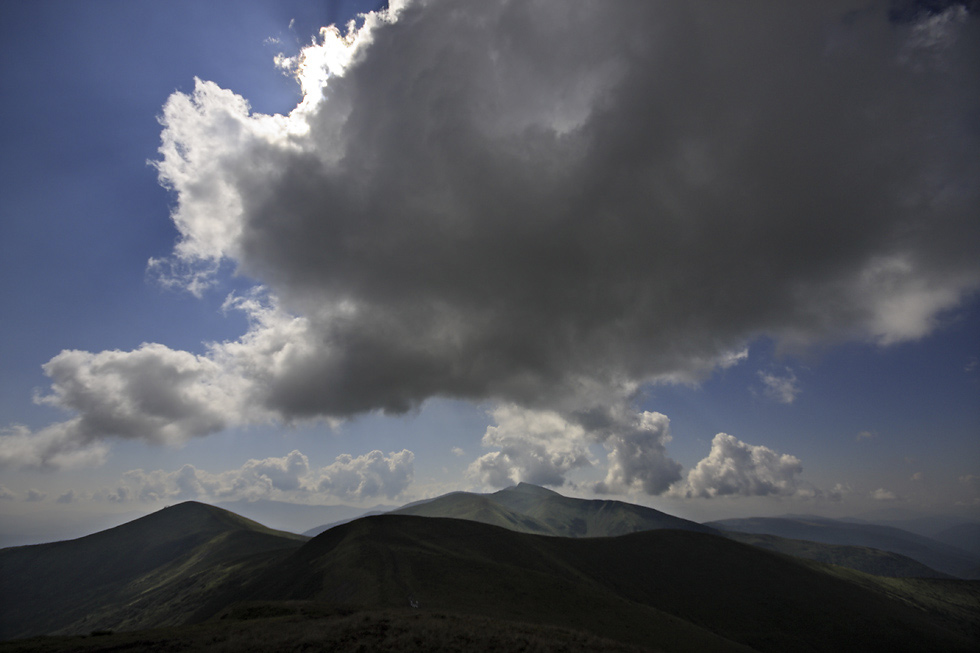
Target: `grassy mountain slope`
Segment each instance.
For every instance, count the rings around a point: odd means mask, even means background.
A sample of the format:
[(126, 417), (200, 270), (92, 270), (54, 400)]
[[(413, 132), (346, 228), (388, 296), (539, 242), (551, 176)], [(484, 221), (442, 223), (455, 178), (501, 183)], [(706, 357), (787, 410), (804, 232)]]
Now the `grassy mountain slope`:
[(711, 528), (645, 507), (617, 501), (587, 500), (566, 497), (556, 492), (526, 483), (521, 484), (487, 495), (462, 492), (455, 492), (424, 502), (409, 505), (391, 512), (397, 514), (464, 519), (498, 526), (519, 532), (567, 537), (606, 537), (641, 531), (667, 528), (705, 532), (715, 532)]
[(870, 547), (907, 556), (937, 571), (962, 578), (976, 578), (975, 574), (980, 561), (968, 552), (932, 539), (896, 528), (866, 523), (855, 523), (823, 518), (794, 519), (786, 518), (749, 518), (714, 521), (705, 524), (724, 531), (764, 534), (787, 538), (831, 544)]
[(538, 520), (511, 509), (497, 501), (491, 496), (462, 492), (454, 492), (429, 501), (410, 505), (391, 512), (397, 514), (430, 517), (442, 517), (468, 520), (498, 526), (519, 532), (537, 534), (556, 535), (560, 534), (547, 525)]
[(499, 653), (503, 651), (532, 651), (538, 653), (642, 653), (650, 650), (594, 636), (578, 631), (514, 621), (503, 621), (469, 615), (435, 613), (409, 610), (358, 610), (299, 602), (287, 603), (238, 605), (210, 623), (187, 627), (95, 636), (51, 637), (0, 643), (0, 653), (144, 653), (148, 651), (179, 651), (183, 653), (267, 653), (271, 651), (311, 651), (352, 652), (363, 651), (447, 653)]
[[(737, 650), (745, 645), (759, 651), (849, 651), (972, 650), (977, 646), (975, 618), (950, 616), (940, 608), (951, 600), (939, 597), (934, 607), (946, 620), (908, 603), (900, 586), (887, 592), (870, 576), (830, 568), (734, 542), (723, 537), (691, 531), (656, 530), (608, 538), (555, 538), (524, 534), (469, 521), (386, 515), (362, 519), (326, 532), (274, 565), (237, 593), (251, 600), (309, 600), (398, 608), (415, 601), (422, 610), (455, 612), (582, 629), (595, 635), (667, 650)], [(955, 596), (976, 591), (976, 584), (965, 581), (953, 581), (948, 592)]]
[(103, 628), (139, 628), (181, 622), (209, 588), (248, 563), (248, 557), (266, 552), (294, 549), (307, 540), (302, 536), (276, 531), (222, 509), (194, 502), (186, 502), (157, 512), (124, 525), (74, 540), (0, 550), (0, 593), (5, 607), (0, 612), (0, 639), (55, 632), (83, 632)]
[[(742, 646), (653, 607), (633, 603), (555, 555), (546, 542), (570, 542), (574, 540), (519, 533), (473, 521), (397, 515), (364, 518), (325, 532), (240, 590), (239, 596), (251, 600), (304, 600), (378, 608), (407, 608), (413, 600), (425, 612), (455, 613), (583, 630), (597, 636), (648, 646), (652, 643), (672, 651), (742, 651)], [(215, 611), (225, 604), (217, 600), (212, 606)], [(208, 611), (201, 611), (199, 618), (212, 616)]]
[(568, 497), (536, 486), (522, 483), (514, 487), (505, 489), (490, 495), (494, 500), (548, 525), (557, 534), (567, 537), (599, 537), (616, 536), (634, 532), (661, 529), (675, 529), (714, 533), (714, 529), (646, 507), (619, 501), (603, 500), (587, 500)]

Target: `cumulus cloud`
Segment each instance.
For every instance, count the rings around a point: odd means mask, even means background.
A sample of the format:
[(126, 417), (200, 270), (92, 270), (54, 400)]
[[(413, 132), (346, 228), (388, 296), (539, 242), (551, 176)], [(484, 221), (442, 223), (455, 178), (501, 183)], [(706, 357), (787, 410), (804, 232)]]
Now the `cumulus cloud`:
[(131, 500), (150, 501), (201, 499), (205, 500), (308, 499), (329, 497), (357, 501), (380, 497), (393, 498), (405, 490), (414, 478), (414, 453), (407, 450), (386, 455), (379, 451), (372, 451), (361, 456), (341, 455), (330, 466), (312, 468), (306, 455), (294, 450), (285, 456), (249, 460), (237, 469), (214, 473), (187, 464), (174, 471), (156, 470), (147, 472), (141, 469), (131, 470), (124, 474), (119, 488), (105, 492), (105, 499), (120, 502)]
[(627, 424), (618, 424), (604, 441), (608, 454), (608, 469), (606, 478), (593, 487), (598, 494), (611, 493), (618, 494), (640, 491), (653, 495), (662, 493), (681, 477), (681, 466), (667, 456), (665, 446), (671, 439), (669, 428), (669, 419), (661, 413), (647, 411), (637, 414), (628, 413)]
[(83, 435), (79, 426), (83, 418), (77, 417), (68, 421), (54, 424), (34, 432), (20, 424), (0, 431), (0, 467), (16, 467), (24, 469), (59, 469), (99, 465), (103, 463), (108, 452), (108, 447), (101, 441), (91, 441)]
[(871, 498), (877, 501), (896, 501), (899, 497), (893, 492), (889, 490), (883, 488), (879, 488), (871, 492)]
[(72, 503), (77, 500), (78, 497), (74, 490), (70, 490), (58, 496), (55, 503), (64, 504), (68, 504)]
[[(78, 414), (48, 430), (0, 438), (0, 463), (49, 468), (105, 454), (98, 443), (113, 437), (170, 443), (259, 420), (341, 419), (367, 411), (405, 412), (434, 396), (493, 401), (561, 415), (572, 427), (583, 425), (573, 413), (626, 402), (643, 383), (696, 380), (733, 361), (756, 339), (767, 336), (784, 349), (852, 339), (888, 344), (923, 337), (936, 328), (938, 317), (980, 286), (979, 135), (971, 125), (978, 101), (978, 21), (961, 15), (890, 22), (884, 9), (847, 13), (837, 3), (769, 4), (750, 10), (732, 3), (612, 2), (419, 0), (369, 15), (355, 31), (325, 30), (316, 44), (280, 64), (295, 72), (305, 96), (289, 116), (255, 114), (244, 97), (200, 79), (191, 94), (175, 93), (164, 106), (158, 176), (175, 197), (172, 219), (181, 236), (170, 259), (150, 265), (200, 295), (224, 263), (267, 285), (267, 302), (241, 301), (253, 324), (241, 340), (213, 345), (203, 357), (150, 344), (131, 352), (63, 352), (46, 366), (53, 390), (41, 400)], [(626, 441), (607, 431), (589, 431), (591, 440), (609, 447), (612, 472), (605, 486), (659, 488), (673, 467), (641, 473), (638, 460), (661, 466), (663, 440), (635, 414), (622, 423)], [(497, 456), (481, 462), (493, 482), (526, 474), (554, 481), (586, 459), (561, 430), (558, 444), (540, 447), (532, 435), (523, 449), (502, 435)]]
[(34, 489), (29, 489), (25, 497), (25, 501), (32, 502), (38, 502), (42, 501), (47, 497), (47, 493)]
[(961, 505), (980, 505), (980, 476), (969, 474), (958, 477), (958, 484), (963, 488), (964, 494), (962, 498), (957, 503)]
[(381, 451), (375, 450), (362, 456), (354, 457), (346, 454), (338, 457), (334, 463), (321, 469), (319, 473), (320, 479), (317, 485), (317, 491), (347, 499), (356, 500), (381, 496), (393, 498), (407, 488), (414, 476), (414, 453), (405, 449), (398, 453), (392, 452), (386, 457)]
[(639, 412), (622, 403), (614, 403), (584, 411), (561, 413), (556, 411), (528, 409), (512, 404), (499, 406), (490, 412), (495, 424), (488, 427), (482, 441), (483, 446), (497, 449), (476, 459), (468, 469), (469, 475), (485, 486), (504, 487), (521, 481), (542, 485), (561, 486), (568, 482), (571, 472), (597, 465), (598, 460), (590, 449), (591, 445), (602, 445), (607, 451), (607, 473), (604, 480), (590, 486), (598, 494), (626, 494), (636, 492), (659, 495), (680, 478), (681, 466), (667, 455), (665, 445), (670, 441), (669, 420), (664, 414), (646, 411)]
[(758, 375), (763, 384), (763, 391), (764, 395), (773, 400), (782, 403), (788, 404), (793, 403), (796, 397), (801, 391), (796, 375), (791, 369), (787, 368), (785, 375), (780, 375), (773, 373), (766, 372), (759, 370)]
[[(793, 455), (778, 453), (767, 447), (747, 444), (728, 434), (718, 433), (713, 439), (709, 454), (688, 472), (686, 479), (670, 488), (670, 494), (674, 496), (710, 498), (729, 495), (748, 496), (791, 496), (801, 491), (799, 476), (803, 469), (801, 461)], [(804, 488), (806, 495), (813, 494)]]
[(11, 500), (15, 498), (15, 494), (7, 488), (3, 486), (0, 486), (0, 500)]
[(488, 427), (482, 440), (484, 446), (498, 449), (480, 457), (470, 465), (468, 473), (484, 485), (495, 487), (503, 487), (523, 481), (540, 485), (562, 486), (565, 482), (565, 475), (573, 470), (592, 465), (595, 461), (588, 449), (590, 442), (587, 431), (581, 425), (573, 423), (554, 411), (529, 410), (510, 404), (497, 407), (491, 414), (496, 424)]

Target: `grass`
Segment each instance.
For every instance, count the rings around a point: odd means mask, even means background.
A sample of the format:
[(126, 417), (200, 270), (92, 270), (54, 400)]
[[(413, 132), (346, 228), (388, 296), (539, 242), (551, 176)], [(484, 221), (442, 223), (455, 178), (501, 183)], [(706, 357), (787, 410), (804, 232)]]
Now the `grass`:
[(797, 559), (704, 533), (671, 530), (649, 531), (613, 538), (562, 538), (528, 535), (467, 521), (387, 515), (362, 519), (324, 533), (242, 590), (254, 600), (319, 600), (397, 608), (415, 599), (422, 609), (538, 623), (585, 630), (597, 636), (669, 650), (737, 650), (740, 644), (758, 650), (869, 651), (976, 650), (976, 613), (970, 621), (945, 617), (956, 611), (952, 604), (934, 603), (935, 612), (867, 579), (874, 577)]
[(99, 636), (47, 637), (0, 644), (0, 653), (57, 653), (71, 651), (86, 653), (140, 651), (178, 651), (218, 653), (325, 650), (341, 653), (430, 651), (435, 652), (459, 652), (524, 651), (530, 653), (585, 653), (590, 652), (629, 653), (652, 650), (597, 637), (578, 631), (513, 621), (504, 621), (476, 616), (405, 610), (374, 610), (343, 608), (314, 603), (245, 604), (208, 623), (195, 626)]
[(517, 486), (486, 495), (462, 492), (454, 492), (420, 504), (412, 505), (392, 512), (399, 514), (462, 519), (503, 527), (517, 532), (565, 537), (606, 537), (641, 531), (667, 528), (715, 533), (714, 529), (649, 508), (617, 501), (576, 499), (533, 485), (522, 483)]

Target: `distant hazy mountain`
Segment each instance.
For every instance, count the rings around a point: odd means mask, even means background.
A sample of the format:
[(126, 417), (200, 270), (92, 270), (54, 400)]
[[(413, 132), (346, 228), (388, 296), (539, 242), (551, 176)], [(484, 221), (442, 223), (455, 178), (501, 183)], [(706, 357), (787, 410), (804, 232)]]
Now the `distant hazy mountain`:
[(370, 513), (374, 514), (392, 509), (397, 506), (380, 505), (369, 508), (361, 508), (345, 505), (321, 506), (298, 504), (267, 500), (239, 501), (218, 503), (217, 506), (261, 523), (273, 528), (295, 533), (302, 533), (323, 524), (348, 521)]
[[(608, 537), (649, 530), (672, 529), (717, 533), (712, 524), (703, 525), (666, 514), (654, 509), (618, 501), (588, 500), (566, 497), (554, 491), (527, 483), (519, 484), (491, 494), (456, 492), (409, 504), (390, 512), (396, 514), (463, 519), (498, 526), (519, 532), (566, 537)], [(883, 576), (937, 578), (960, 576), (972, 577), (969, 562), (955, 566), (959, 573), (937, 571), (913, 557), (864, 545), (845, 545), (816, 541), (803, 541), (803, 537), (779, 536), (761, 530), (758, 534), (730, 534), (734, 539), (774, 551)], [(350, 519), (308, 530), (305, 535), (315, 536), (334, 526), (351, 521)], [(789, 521), (809, 524), (828, 521), (819, 517), (801, 516)]]
[(980, 523), (964, 523), (944, 529), (933, 535), (933, 539), (957, 547), (970, 553), (980, 558)]
[(342, 519), (326, 524), (318, 526), (303, 532), (302, 535), (308, 537), (314, 537), (331, 528), (348, 523), (358, 518), (368, 516), (383, 514), (391, 509), (390, 506), (383, 510), (373, 510), (357, 515), (354, 517)]
[(225, 510), (196, 502), (187, 502), (165, 509), (120, 526), (79, 539), (0, 550), (0, 639), (55, 632), (87, 632), (102, 628), (131, 629), (182, 623), (207, 597), (209, 588), (243, 571), (253, 573), (252, 555), (294, 549), (308, 538), (273, 530)]
[(767, 518), (732, 519), (707, 522), (708, 526), (727, 531), (773, 535), (786, 538), (839, 545), (870, 547), (903, 555), (940, 572), (962, 578), (977, 578), (980, 559), (971, 553), (934, 539), (892, 527), (866, 523), (858, 523), (814, 517), (805, 519)]
[(903, 555), (870, 547), (830, 544), (782, 537), (771, 535), (730, 531), (724, 534), (731, 539), (784, 554), (844, 567), (871, 574), (887, 577), (914, 578), (954, 578), (954, 576), (937, 571), (913, 559)]
[(619, 501), (589, 500), (566, 497), (556, 492), (527, 483), (520, 484), (491, 494), (456, 492), (394, 510), (391, 514), (399, 514), (464, 519), (503, 527), (519, 532), (567, 537), (606, 537), (647, 530), (670, 529), (715, 532), (714, 529), (649, 508)]

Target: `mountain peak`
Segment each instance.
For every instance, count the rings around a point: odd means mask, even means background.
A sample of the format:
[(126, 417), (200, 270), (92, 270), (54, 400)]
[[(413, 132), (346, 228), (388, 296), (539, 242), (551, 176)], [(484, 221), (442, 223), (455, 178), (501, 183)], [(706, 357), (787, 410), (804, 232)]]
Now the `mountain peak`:
[(520, 482), (515, 486), (511, 486), (501, 491), (505, 492), (510, 491), (515, 492), (519, 492), (527, 494), (533, 494), (547, 496), (553, 495), (562, 496), (559, 493), (540, 486), (524, 482)]

